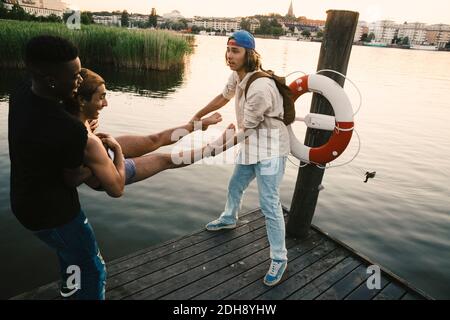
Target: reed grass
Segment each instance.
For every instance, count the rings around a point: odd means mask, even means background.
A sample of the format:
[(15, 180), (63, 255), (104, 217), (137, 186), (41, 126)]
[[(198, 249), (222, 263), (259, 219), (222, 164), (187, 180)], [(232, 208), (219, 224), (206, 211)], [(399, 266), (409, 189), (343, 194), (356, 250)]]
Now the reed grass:
[(27, 41), (33, 37), (40, 35), (57, 35), (72, 41), (79, 49), (79, 55), (83, 64), (109, 66), (120, 68), (134, 68), (152, 70), (168, 70), (178, 67), (183, 64), (185, 56), (192, 52), (194, 37), (182, 35), (170, 31), (141, 29), (135, 30), (130, 30), (122, 28), (94, 25), (82, 26), (82, 30), (71, 30), (63, 24), (0, 20), (0, 67), (24, 67), (24, 51)]

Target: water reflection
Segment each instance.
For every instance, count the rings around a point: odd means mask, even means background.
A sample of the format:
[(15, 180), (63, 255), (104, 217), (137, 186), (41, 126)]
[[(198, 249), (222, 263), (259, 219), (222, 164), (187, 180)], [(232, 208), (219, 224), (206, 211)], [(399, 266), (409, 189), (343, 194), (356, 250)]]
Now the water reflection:
[(27, 72), (22, 69), (0, 69), (0, 101), (8, 101), (8, 97), (10, 93), (17, 85), (21, 80), (27, 78)]
[(184, 80), (184, 68), (177, 69), (169, 71), (151, 71), (131, 69), (116, 69), (94, 66), (89, 66), (87, 67), (100, 74), (106, 81), (108, 90), (115, 91), (133, 93), (140, 96), (155, 98), (164, 98), (174, 92), (177, 88), (181, 86)]
[[(183, 84), (185, 71), (184, 68), (177, 69), (169, 71), (151, 71), (127, 69), (116, 69), (94, 66), (86, 66), (99, 74), (105, 79), (109, 91), (126, 92), (142, 96), (154, 98), (164, 98), (172, 93)], [(8, 97), (11, 91), (24, 79), (29, 76), (24, 69), (2, 69), (0, 73), (0, 101), (8, 101)]]
[[(443, 53), (372, 48), (358, 46), (353, 48), (348, 76), (359, 85), (365, 103), (357, 119), (361, 142), (361, 154), (349, 165), (327, 171), (313, 223), (437, 298), (449, 298), (450, 268), (450, 253), (449, 186), (450, 163), (444, 155), (450, 153), (448, 117), (450, 113), (446, 99), (450, 94), (450, 55)], [(105, 260), (110, 261), (162, 242), (194, 232), (216, 217), (225, 205), (225, 196), (233, 166), (196, 166), (162, 173), (144, 182), (127, 187), (124, 198), (111, 200), (106, 194), (93, 193), (83, 186), (80, 190), (82, 205), (93, 223)], [(109, 87), (116, 92), (110, 96), (110, 108), (102, 114), (102, 129), (114, 136), (130, 133), (160, 132), (170, 126), (183, 123), (215, 94), (221, 92), (230, 72), (225, 68), (222, 54), (226, 38), (198, 36), (196, 52), (180, 73), (155, 73), (146, 77), (142, 71), (134, 73), (93, 69), (105, 76)], [(0, 298), (7, 298), (57, 279), (58, 273), (53, 255), (16, 221), (9, 208), (9, 159), (7, 143), (7, 103), (0, 102), (0, 227)], [(298, 70), (315, 72), (321, 44), (315, 43), (258, 39), (258, 50), (264, 58), (264, 65), (282, 75)], [(289, 207), (299, 168), (288, 162), (280, 192), (283, 204)], [(241, 213), (258, 207), (258, 190), (253, 183), (246, 192)], [(20, 78), (20, 74), (0, 72), (0, 94), (5, 95), (6, 87)], [(230, 105), (220, 110), (224, 118), (222, 127), (235, 120), (234, 107)], [(158, 92), (168, 90), (164, 99), (139, 98), (140, 90), (148, 90), (158, 98)], [(311, 95), (298, 102), (299, 116), (308, 113)], [(366, 185), (361, 178), (367, 170), (377, 171), (377, 177)], [(341, 158), (348, 161), (358, 146), (357, 140), (353, 140), (349, 152)], [(296, 124), (294, 129), (299, 137), (303, 137), (306, 129), (302, 124)], [(354, 90), (351, 101), (357, 104), (358, 96)], [(291, 81), (301, 74), (290, 76)], [(120, 94), (126, 90), (134, 93)]]

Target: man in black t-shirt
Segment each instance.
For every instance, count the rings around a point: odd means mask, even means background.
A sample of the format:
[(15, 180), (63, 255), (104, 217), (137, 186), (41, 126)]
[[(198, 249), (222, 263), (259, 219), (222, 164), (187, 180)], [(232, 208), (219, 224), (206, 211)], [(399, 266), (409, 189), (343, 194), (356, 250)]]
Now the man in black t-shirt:
[(25, 61), (32, 80), (21, 85), (10, 97), (8, 134), (11, 165), (11, 203), (12, 211), (23, 226), (30, 230), (57, 253), (60, 263), (63, 281), (61, 295), (66, 296), (73, 296), (79, 299), (104, 299), (104, 289), (106, 277), (105, 265), (99, 251), (93, 231), (81, 209), (76, 188), (66, 185), (64, 178), (68, 170), (89, 176), (89, 170), (85, 170), (82, 165), (87, 138), (87, 131), (83, 123), (66, 112), (62, 101), (74, 95), (82, 80), (80, 75), (81, 65), (77, 48), (67, 40), (51, 36), (42, 36), (31, 39), (27, 45)]

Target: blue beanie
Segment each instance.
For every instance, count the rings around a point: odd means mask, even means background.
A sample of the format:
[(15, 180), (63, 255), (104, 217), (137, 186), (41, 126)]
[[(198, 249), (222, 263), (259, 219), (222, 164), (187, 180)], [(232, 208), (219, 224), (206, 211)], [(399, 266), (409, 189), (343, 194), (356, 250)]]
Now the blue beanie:
[(255, 40), (252, 34), (247, 31), (243, 30), (239, 30), (241, 31), (234, 32), (232, 36), (228, 39), (228, 44), (234, 44), (241, 47), (255, 50)]

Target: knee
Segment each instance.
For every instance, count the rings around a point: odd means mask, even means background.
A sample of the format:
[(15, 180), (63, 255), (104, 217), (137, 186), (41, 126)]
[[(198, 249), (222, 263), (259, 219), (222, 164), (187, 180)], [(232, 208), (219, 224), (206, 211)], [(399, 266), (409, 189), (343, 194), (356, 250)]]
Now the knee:
[(283, 213), (281, 205), (278, 199), (270, 199), (272, 201), (266, 201), (269, 199), (264, 199), (264, 200), (260, 201), (260, 204), (261, 210), (268, 219), (274, 220), (278, 220), (282, 218), (283, 218)]
[(233, 193), (233, 192), (240, 193), (244, 191), (246, 187), (240, 180), (238, 176), (234, 175), (229, 182), (228, 188), (228, 192)]
[(238, 195), (244, 192), (245, 188), (244, 189), (241, 185), (230, 182), (228, 188), (228, 193), (230, 194), (234, 194)]

